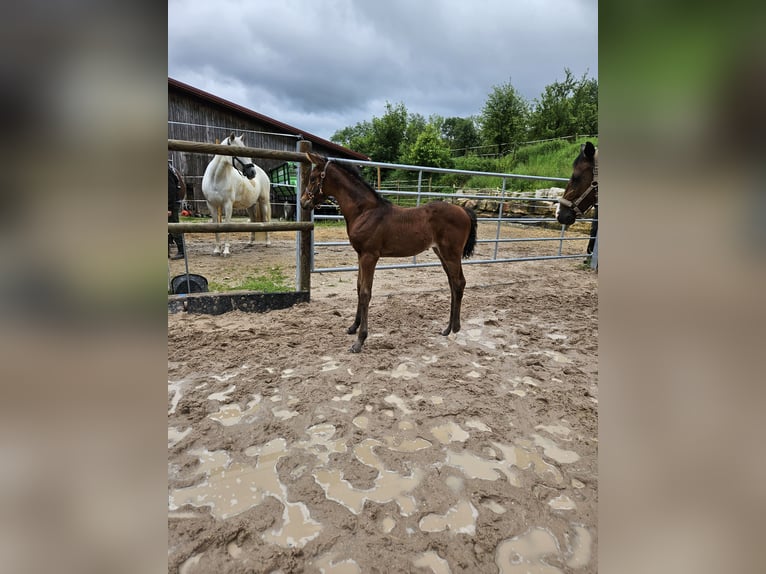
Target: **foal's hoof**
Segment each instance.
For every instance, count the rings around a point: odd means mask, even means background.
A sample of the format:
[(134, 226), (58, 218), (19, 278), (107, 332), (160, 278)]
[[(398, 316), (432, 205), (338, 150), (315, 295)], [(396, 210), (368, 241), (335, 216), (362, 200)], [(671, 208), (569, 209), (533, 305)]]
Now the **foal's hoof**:
[(350, 347), (349, 351), (353, 353), (357, 353), (361, 352), (362, 348), (362, 344), (358, 342), (356, 342)]
[(353, 326), (353, 325), (347, 329), (347, 334), (355, 334), (357, 331), (357, 326)]

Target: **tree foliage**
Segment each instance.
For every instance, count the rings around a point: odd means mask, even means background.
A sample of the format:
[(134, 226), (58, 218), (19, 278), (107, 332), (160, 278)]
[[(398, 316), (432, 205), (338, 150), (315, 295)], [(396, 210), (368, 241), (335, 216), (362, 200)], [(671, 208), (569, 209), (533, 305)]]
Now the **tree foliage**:
[(578, 79), (566, 68), (564, 79), (546, 86), (542, 94), (531, 106), (509, 82), (493, 87), (479, 115), (466, 117), (442, 117), (434, 114), (426, 118), (416, 113), (409, 113), (404, 103), (386, 103), (383, 115), (339, 130), (331, 137), (332, 141), (371, 157), (374, 161), (444, 167), (454, 164), (454, 158), (475, 155), (504, 155), (528, 140), (567, 137), (577, 134), (598, 135), (598, 81), (585, 75)]
[(446, 143), (442, 140), (436, 126), (429, 123), (422, 130), (404, 158), (405, 163), (413, 165), (446, 168), (453, 166), (450, 150)]
[(598, 80), (588, 78), (584, 74), (578, 81), (569, 69), (565, 69), (565, 77), (563, 81), (557, 81), (547, 86), (535, 106), (530, 118), (530, 138), (535, 139), (543, 139), (567, 136), (577, 134), (598, 134)]
[(453, 150), (453, 154), (457, 156), (462, 156), (467, 154), (480, 145), (481, 140), (477, 125), (476, 118), (472, 116), (467, 118), (455, 117), (446, 118), (441, 125), (441, 135), (449, 147)]
[(498, 86), (494, 86), (482, 110), (479, 120), (481, 128), (481, 134), (483, 142), (488, 145), (496, 146), (497, 152), (501, 154), (508, 150), (510, 145), (526, 140), (527, 125), (529, 113), (529, 104), (509, 82)]

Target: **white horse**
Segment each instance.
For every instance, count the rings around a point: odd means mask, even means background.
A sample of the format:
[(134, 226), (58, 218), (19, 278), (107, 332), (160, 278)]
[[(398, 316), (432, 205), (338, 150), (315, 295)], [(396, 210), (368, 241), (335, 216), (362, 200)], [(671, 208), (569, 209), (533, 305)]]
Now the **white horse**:
[[(216, 155), (208, 165), (204, 173), (202, 183), (202, 191), (211, 214), (211, 221), (215, 223), (226, 222), (230, 222), (234, 208), (246, 210), (251, 222), (261, 221), (266, 222), (271, 221), (270, 190), (270, 179), (263, 169), (253, 163), (250, 158), (222, 155)], [(222, 252), (219, 234), (215, 233), (214, 255), (222, 254), (225, 258), (230, 255), (230, 244), (225, 240)], [(243, 135), (236, 137), (233, 133), (223, 141), (222, 145), (245, 147)], [(251, 231), (249, 246), (254, 243), (255, 233)], [(265, 244), (270, 245), (268, 232), (265, 232)]]

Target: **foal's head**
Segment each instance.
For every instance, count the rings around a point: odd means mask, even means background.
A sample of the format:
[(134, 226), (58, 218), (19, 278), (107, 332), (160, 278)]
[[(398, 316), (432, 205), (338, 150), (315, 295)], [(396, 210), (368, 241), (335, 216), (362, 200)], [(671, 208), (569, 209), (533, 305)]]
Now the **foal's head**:
[[(232, 156), (232, 164), (236, 170), (240, 172), (249, 179), (253, 179), (256, 175), (256, 171), (255, 166), (251, 158), (236, 156)], [(244, 142), (244, 134), (236, 137), (233, 132), (222, 142), (222, 145), (227, 145), (241, 147), (247, 147)]]
[(300, 198), (300, 204), (305, 209), (312, 209), (317, 205), (326, 200), (327, 196), (323, 187), (327, 167), (329, 163), (326, 158), (320, 155), (309, 152), (306, 154), (313, 164), (306, 187)]
[(577, 217), (581, 215), (597, 202), (598, 186), (597, 178), (598, 168), (598, 151), (590, 141), (581, 146), (580, 153), (573, 163), (573, 173), (559, 202), (556, 214), (558, 222), (564, 225), (572, 225)]

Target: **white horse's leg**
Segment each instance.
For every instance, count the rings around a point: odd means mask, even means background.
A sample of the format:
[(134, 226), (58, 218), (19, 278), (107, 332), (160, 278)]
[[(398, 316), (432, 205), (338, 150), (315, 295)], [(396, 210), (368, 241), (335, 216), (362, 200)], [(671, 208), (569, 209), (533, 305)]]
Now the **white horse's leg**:
[[(255, 204), (246, 209), (249, 217), (250, 222), (258, 222), (258, 215), (257, 204)], [(252, 246), (255, 241), (255, 233), (253, 230), (250, 234), (249, 246)]]
[[(208, 206), (211, 216), (211, 223), (220, 223), (220, 212), (218, 207), (211, 205), (208, 201)], [(213, 255), (220, 255), (221, 250), (220, 247), (220, 242), (219, 235), (216, 231), (215, 236), (215, 244), (214, 248)]]
[[(231, 221), (233, 209), (233, 201), (227, 201), (224, 205), (224, 220), (227, 224)], [(224, 249), (222, 255), (226, 257), (230, 256), (230, 245), (228, 239), (228, 234), (224, 234)]]
[[(261, 208), (261, 214), (260, 220), (264, 222), (271, 222), (271, 212), (270, 195), (267, 189), (266, 193), (262, 194), (260, 199), (259, 204)], [(265, 242), (267, 246), (271, 244), (268, 231), (265, 231)]]

